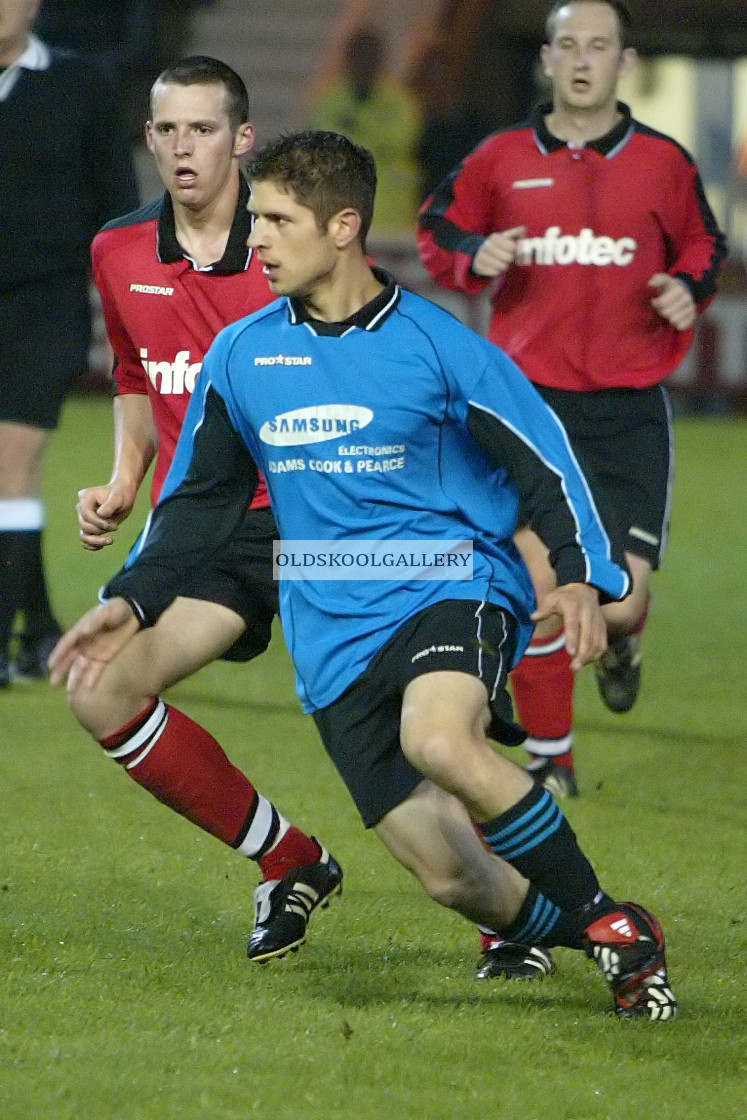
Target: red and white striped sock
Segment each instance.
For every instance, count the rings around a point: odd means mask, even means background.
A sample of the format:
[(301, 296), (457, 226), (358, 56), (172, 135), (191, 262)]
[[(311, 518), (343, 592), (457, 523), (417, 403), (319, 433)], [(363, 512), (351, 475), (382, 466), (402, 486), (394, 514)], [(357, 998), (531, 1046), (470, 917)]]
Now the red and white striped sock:
[(532, 640), (524, 656), (511, 674), (511, 686), (520, 722), (529, 734), (524, 746), (534, 760), (545, 760), (549, 758), (573, 772), (573, 692), (576, 680), (570, 666), (571, 660), (565, 646), (563, 629), (548, 637)]
[(319, 858), (320, 848), (316, 841), (291, 825), (230, 761), (220, 745), (205, 729), (178, 710), (156, 699), (151, 705), (116, 733), (99, 741), (106, 754), (121, 765), (130, 777), (160, 801), (205, 831), (259, 864), (265, 879), (280, 879), (292, 867), (309, 865)]

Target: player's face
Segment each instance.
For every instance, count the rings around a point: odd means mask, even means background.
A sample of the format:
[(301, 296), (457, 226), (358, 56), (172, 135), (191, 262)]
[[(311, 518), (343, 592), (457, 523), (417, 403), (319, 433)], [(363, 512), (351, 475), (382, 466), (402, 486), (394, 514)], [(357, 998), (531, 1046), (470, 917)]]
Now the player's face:
[(619, 78), (634, 64), (635, 51), (622, 48), (617, 13), (608, 3), (584, 1), (569, 3), (557, 13), (553, 41), (542, 48), (542, 60), (544, 72), (552, 81), (555, 105), (570, 111), (604, 109), (614, 105)]
[(0, 0), (0, 65), (8, 65), (23, 53), (27, 44), (28, 34), (38, 11), (40, 0)]
[(298, 202), (293, 194), (272, 181), (253, 181), (251, 185), (249, 208), (254, 218), (252, 231), (248, 245), (257, 252), (272, 291), (277, 295), (288, 295), (305, 298), (317, 291), (330, 277), (334, 269), (337, 257), (334, 240), (330, 230), (320, 231), (312, 210)]
[(246, 123), (236, 130), (232, 128), (226, 108), (226, 92), (221, 84), (182, 85), (169, 83), (156, 86), (152, 99), (152, 118), (146, 125), (147, 144), (155, 159), (161, 179), (175, 202), (191, 210), (200, 211), (207, 209), (225, 192), (235, 190), (237, 159), (250, 150), (253, 140), (253, 127)]

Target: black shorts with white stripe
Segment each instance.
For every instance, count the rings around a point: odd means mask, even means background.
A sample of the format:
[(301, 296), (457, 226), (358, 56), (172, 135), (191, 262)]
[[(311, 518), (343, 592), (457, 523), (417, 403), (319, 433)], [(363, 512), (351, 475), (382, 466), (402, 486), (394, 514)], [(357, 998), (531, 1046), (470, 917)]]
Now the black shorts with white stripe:
[(662, 563), (668, 540), (674, 465), (674, 449), (671, 406), (667, 390), (662, 384), (642, 389), (621, 388), (589, 392), (572, 392), (537, 385), (537, 389), (564, 424), (574, 451), (588, 476), (602, 516), (610, 509), (623, 533), (622, 540), (625, 551), (645, 558), (655, 571)]
[(492, 721), (488, 734), (507, 745), (519, 745), (526, 734), (513, 720), (512, 705), (505, 688), (515, 649), (517, 625), (510, 613), (495, 604), (468, 600), (445, 600), (428, 608), (408, 620), (376, 656), (362, 675), (331, 705), (314, 713), (313, 717), (329, 755), (350, 792), (366, 827), (372, 827), (388, 812), (407, 798), (424, 777), (407, 761), (400, 745), (400, 722), (402, 699), (407, 684), (421, 675), (441, 671), (459, 671), (481, 679), (487, 688)]

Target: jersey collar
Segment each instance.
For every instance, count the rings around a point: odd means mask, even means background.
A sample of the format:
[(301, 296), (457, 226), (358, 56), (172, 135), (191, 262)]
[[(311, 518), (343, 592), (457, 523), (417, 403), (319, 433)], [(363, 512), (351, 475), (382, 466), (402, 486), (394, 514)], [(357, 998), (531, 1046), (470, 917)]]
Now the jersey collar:
[[(623, 118), (606, 134), (585, 144), (585, 148), (593, 150), (608, 158), (615, 156), (633, 135), (635, 127), (628, 104), (618, 101), (617, 107)], [(545, 103), (537, 108), (531, 116), (531, 122), (534, 129), (536, 142), (542, 154), (549, 154), (568, 147), (567, 142), (553, 135), (545, 125), (545, 118), (552, 110), (551, 103)]]
[(375, 298), (351, 316), (340, 322), (331, 323), (314, 319), (309, 313), (302, 301), (289, 297), (288, 303), (290, 321), (295, 325), (304, 323), (315, 335), (340, 337), (355, 328), (371, 331), (379, 329), (396, 307), (401, 295), (401, 289), (390, 274), (374, 266), (372, 270), (376, 277), (385, 287)]
[(4, 69), (0, 77), (0, 101), (6, 100), (10, 95), (23, 69), (34, 71), (43, 71), (49, 68), (51, 60), (51, 53), (47, 45), (30, 33), (25, 50), (17, 59)]
[[(223, 257), (206, 270), (216, 274), (227, 275), (242, 272), (248, 268), (253, 252), (246, 246), (251, 229), (251, 217), (247, 209), (249, 194), (248, 185), (243, 175), (240, 178), (239, 199)], [(168, 192), (164, 194), (158, 221), (158, 243), (157, 247), (158, 259), (163, 263), (174, 263), (189, 259), (183, 251), (176, 237), (173, 203)]]

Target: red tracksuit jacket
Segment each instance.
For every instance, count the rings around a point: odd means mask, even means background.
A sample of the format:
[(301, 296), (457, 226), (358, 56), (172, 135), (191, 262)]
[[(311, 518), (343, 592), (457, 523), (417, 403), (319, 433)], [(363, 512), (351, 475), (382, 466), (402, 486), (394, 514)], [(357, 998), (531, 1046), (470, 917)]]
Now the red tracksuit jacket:
[[(624, 118), (605, 136), (577, 150), (550, 134), (543, 121), (551, 106), (543, 106), (531, 122), (490, 136), (438, 186), (421, 211), (418, 248), (428, 273), (442, 286), (475, 294), (493, 283), (489, 338), (507, 352), (536, 384), (569, 390), (590, 391), (613, 387), (644, 388), (663, 380), (681, 363), (691, 344), (694, 332), (673, 329), (651, 308), (648, 281), (655, 273), (666, 272), (685, 282), (701, 309), (711, 300), (727, 246), (706, 200), (694, 159), (676, 141), (633, 120), (627, 105), (618, 104)], [(473, 257), (487, 234), (519, 226), (527, 227), (514, 266), (496, 282), (470, 272)]]

